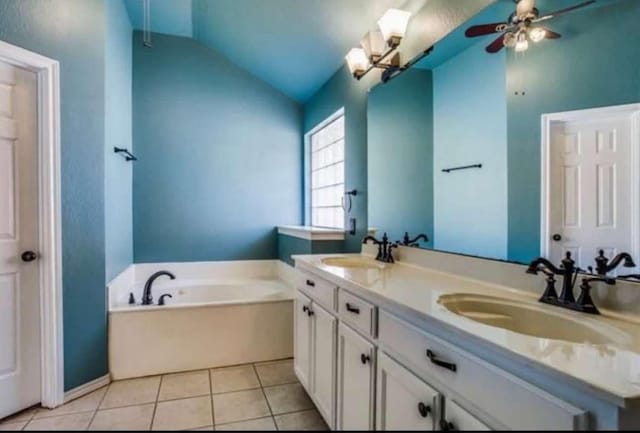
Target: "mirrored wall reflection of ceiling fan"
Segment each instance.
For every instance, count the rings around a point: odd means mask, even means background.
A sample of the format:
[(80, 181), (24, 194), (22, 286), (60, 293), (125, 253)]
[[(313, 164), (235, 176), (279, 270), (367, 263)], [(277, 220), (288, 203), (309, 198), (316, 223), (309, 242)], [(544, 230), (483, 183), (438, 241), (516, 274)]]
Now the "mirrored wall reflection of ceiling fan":
[(471, 26), (466, 30), (465, 35), (468, 37), (477, 37), (497, 33), (502, 34), (485, 48), (488, 53), (496, 53), (504, 47), (513, 48), (518, 52), (526, 51), (529, 46), (529, 41), (538, 42), (544, 39), (559, 39), (561, 35), (537, 24), (538, 23), (549, 20), (563, 14), (595, 3), (595, 0), (588, 1), (541, 16), (539, 11), (535, 6), (535, 0), (514, 0), (516, 3), (516, 11), (510, 15), (506, 22), (495, 23)]

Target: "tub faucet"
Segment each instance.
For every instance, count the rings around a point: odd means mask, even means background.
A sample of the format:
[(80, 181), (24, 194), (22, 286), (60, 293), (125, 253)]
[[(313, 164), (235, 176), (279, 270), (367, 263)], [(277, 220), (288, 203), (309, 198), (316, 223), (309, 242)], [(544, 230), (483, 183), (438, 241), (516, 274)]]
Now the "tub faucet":
[(142, 299), (142, 305), (152, 305), (153, 303), (152, 290), (152, 286), (155, 280), (159, 277), (165, 275), (169, 277), (169, 278), (173, 280), (177, 277), (169, 271), (163, 270), (155, 273), (150, 276), (146, 282), (144, 287)]

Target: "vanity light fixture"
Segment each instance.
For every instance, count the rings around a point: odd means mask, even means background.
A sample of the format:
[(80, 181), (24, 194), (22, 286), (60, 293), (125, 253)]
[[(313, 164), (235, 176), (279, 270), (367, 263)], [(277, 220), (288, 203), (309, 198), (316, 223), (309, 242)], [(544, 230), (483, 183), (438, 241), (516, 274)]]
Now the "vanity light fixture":
[[(358, 80), (375, 68), (383, 69), (382, 81), (386, 82), (397, 72), (406, 69), (401, 67), (399, 55), (396, 51), (402, 39), (405, 35), (411, 12), (396, 9), (390, 9), (378, 20), (379, 31), (370, 31), (361, 39), (361, 47), (351, 49), (345, 58), (351, 74)], [(389, 62), (383, 62), (389, 57)]]

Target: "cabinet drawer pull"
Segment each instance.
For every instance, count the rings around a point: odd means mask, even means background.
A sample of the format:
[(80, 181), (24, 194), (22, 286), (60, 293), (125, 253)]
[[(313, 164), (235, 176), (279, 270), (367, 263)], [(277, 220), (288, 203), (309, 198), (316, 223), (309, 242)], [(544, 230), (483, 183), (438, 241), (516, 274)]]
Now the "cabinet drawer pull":
[(310, 309), (305, 305), (303, 305), (302, 310), (304, 312), (306, 312)]
[(306, 281), (306, 285), (311, 287), (315, 287), (315, 282), (311, 280), (307, 279)]
[(365, 364), (369, 362), (370, 360), (370, 356), (365, 354), (361, 354), (360, 361), (361, 359), (362, 364)]
[(457, 368), (456, 364), (440, 360), (430, 349), (427, 349), (426, 354), (427, 357), (433, 364), (449, 370), (453, 372), (457, 372)]
[(418, 405), (418, 410), (420, 415), (424, 418), (428, 417), (431, 411), (431, 407), (429, 405), (425, 405), (423, 402), (419, 402)]
[(312, 309), (308, 308), (307, 311), (307, 315), (310, 317), (314, 315), (314, 311)]
[(357, 307), (352, 306), (351, 304), (347, 302), (346, 305), (346, 307), (347, 311), (355, 314), (359, 314), (360, 313), (360, 309)]
[(443, 419), (441, 419), (440, 422), (440, 430), (443, 431), (457, 431), (457, 429), (452, 422), (449, 422)]

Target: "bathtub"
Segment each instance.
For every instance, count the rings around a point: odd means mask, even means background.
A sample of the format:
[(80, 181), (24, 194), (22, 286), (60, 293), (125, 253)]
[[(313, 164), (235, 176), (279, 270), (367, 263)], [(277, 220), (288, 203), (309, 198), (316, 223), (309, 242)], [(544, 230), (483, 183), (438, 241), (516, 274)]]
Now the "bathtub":
[[(153, 264), (133, 265), (109, 284), (109, 368), (113, 380), (287, 358), (293, 354), (293, 269), (279, 261), (256, 261), (251, 262), (191, 263)], [(161, 276), (154, 284), (152, 293), (155, 303), (164, 294), (170, 294), (172, 298), (165, 298), (166, 305), (139, 306), (144, 283), (150, 274), (161, 269), (167, 269), (176, 275), (175, 281)], [(130, 292), (135, 296), (136, 304), (128, 305)]]

